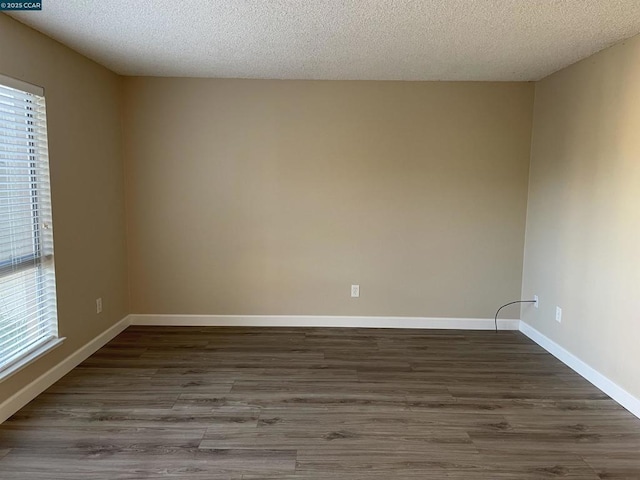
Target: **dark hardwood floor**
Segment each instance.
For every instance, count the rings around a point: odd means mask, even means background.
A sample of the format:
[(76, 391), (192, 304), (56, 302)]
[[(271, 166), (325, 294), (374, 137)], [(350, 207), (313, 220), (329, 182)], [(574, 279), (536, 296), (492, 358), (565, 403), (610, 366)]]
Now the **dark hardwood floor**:
[(92, 480), (177, 478), (219, 480), (422, 479), (640, 479), (640, 421), (518, 332), (484, 332), (342, 329), (294, 329), (131, 327), (0, 426), (0, 479)]

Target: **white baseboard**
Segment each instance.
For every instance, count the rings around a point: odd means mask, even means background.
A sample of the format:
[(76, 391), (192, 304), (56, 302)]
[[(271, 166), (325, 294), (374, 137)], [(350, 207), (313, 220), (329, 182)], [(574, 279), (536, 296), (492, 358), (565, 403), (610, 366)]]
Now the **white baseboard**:
[(523, 321), (520, 321), (520, 331), (532, 340), (609, 396), (634, 415), (640, 419), (640, 400), (609, 379), (577, 357)]
[[(421, 317), (389, 317), (367, 316), (317, 316), (295, 315), (192, 315), (130, 314), (130, 325), (165, 326), (230, 326), (253, 327), (333, 327), (356, 328), (395, 328), (428, 329), (485, 330), (494, 330), (494, 319), (478, 318), (443, 318)], [(516, 319), (498, 319), (498, 326), (499, 330), (518, 330), (520, 321)]]
[(130, 322), (129, 316), (127, 316), (76, 351), (0, 404), (0, 423), (3, 422), (48, 388), (82, 362), (111, 340), (129, 326)]

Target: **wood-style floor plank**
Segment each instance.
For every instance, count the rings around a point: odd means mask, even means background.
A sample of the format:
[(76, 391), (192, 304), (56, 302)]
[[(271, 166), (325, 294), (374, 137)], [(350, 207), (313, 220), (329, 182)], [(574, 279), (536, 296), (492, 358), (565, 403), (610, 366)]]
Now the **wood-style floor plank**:
[(0, 479), (64, 480), (205, 479), (213, 480), (440, 479), (512, 480), (565, 479), (640, 479), (640, 422), (616, 403), (518, 332), (480, 332), (407, 330), (263, 328), (131, 327), (0, 426)]

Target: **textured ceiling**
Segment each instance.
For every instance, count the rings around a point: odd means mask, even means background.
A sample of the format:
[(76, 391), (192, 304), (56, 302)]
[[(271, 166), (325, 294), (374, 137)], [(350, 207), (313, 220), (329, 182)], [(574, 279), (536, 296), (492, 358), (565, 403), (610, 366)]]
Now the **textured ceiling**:
[(44, 0), (42, 12), (15, 12), (12, 16), (121, 74), (129, 75), (306, 79), (448, 80), (536, 80), (640, 31), (640, 0), (252, 0)]

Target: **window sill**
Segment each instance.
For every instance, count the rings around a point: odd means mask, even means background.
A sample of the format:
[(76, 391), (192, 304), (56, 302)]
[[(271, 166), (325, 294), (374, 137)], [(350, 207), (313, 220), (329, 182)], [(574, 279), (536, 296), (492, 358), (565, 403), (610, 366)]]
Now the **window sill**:
[(37, 348), (11, 365), (0, 373), (0, 382), (4, 381), (20, 371), (39, 358), (49, 352), (61, 345), (66, 338), (58, 338), (51, 340)]

